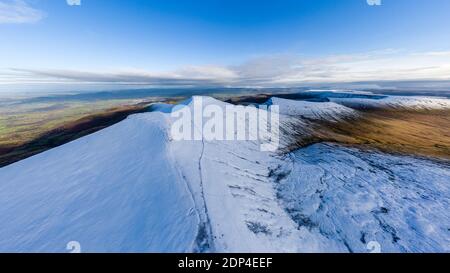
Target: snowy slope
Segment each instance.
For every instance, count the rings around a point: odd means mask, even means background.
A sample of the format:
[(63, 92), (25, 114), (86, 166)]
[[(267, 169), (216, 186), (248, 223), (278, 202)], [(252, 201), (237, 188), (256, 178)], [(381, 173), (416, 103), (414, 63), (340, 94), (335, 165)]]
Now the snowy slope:
[[(311, 100), (335, 103), (352, 108), (358, 109), (375, 108), (391, 108), (419, 110), (433, 110), (450, 109), (450, 99), (443, 97), (410, 96), (403, 96), (376, 94), (371, 92), (352, 90), (310, 90), (299, 94)], [(323, 108), (324, 106), (319, 106), (319, 108)], [(296, 102), (290, 101), (291, 104)]]
[(379, 99), (363, 98), (330, 98), (331, 101), (337, 103), (350, 107), (359, 109), (360, 108), (383, 108), (423, 110), (435, 110), (450, 109), (450, 100), (443, 98), (421, 97), (397, 96), (390, 96), (383, 98)]
[[(394, 156), (373, 152), (365, 152), (328, 144), (318, 144), (293, 153), (288, 160), (292, 164), (286, 164), (284, 170), (286, 176), (280, 183), (278, 187), (280, 197), (289, 212), (300, 228), (307, 229), (318, 238), (325, 239), (325, 251), (350, 252), (366, 252), (369, 241), (377, 241), (381, 246), (383, 252), (450, 252), (450, 238), (449, 234), (450, 220), (450, 165), (437, 163), (411, 157)], [(333, 244), (338, 247), (333, 249)]]
[[(99, 132), (17, 163), (0, 169), (0, 222), (0, 252), (65, 252), (68, 241), (79, 241), (84, 252), (341, 252), (353, 251), (365, 252), (364, 241), (378, 240), (387, 251), (448, 251), (448, 229), (449, 215), (444, 209), (448, 207), (450, 170), (448, 166), (423, 160), (379, 154), (368, 154), (335, 146), (315, 146), (301, 150), (286, 158), (270, 152), (261, 152), (259, 141), (173, 140), (169, 133), (173, 119), (170, 112), (193, 108), (193, 99), (173, 108), (168, 105), (156, 105), (153, 112), (134, 115), (124, 121)], [(344, 107), (328, 104), (306, 104), (279, 99), (280, 111), (299, 112), (319, 118), (333, 118), (350, 112)], [(228, 104), (204, 96), (203, 107), (214, 104), (222, 108)], [(391, 244), (393, 230), (401, 240)], [(320, 204), (321, 192), (328, 200)], [(420, 170), (420, 175), (413, 175), (411, 170)], [(293, 128), (301, 132), (305, 128)]]
[(85, 252), (146, 252), (191, 251), (194, 247), (194, 238), (197, 232), (199, 218), (194, 209), (194, 202), (178, 172), (169, 159), (165, 117), (157, 112), (151, 114), (135, 115), (120, 123), (94, 134), (4, 168), (0, 169), (0, 223), (0, 252), (65, 252), (68, 241), (78, 241)]
[[(209, 251), (224, 252), (269, 252), (298, 251), (299, 238), (294, 235), (297, 231), (293, 222), (283, 208), (279, 206), (270, 176), (270, 166), (275, 165), (278, 160), (270, 153), (260, 151), (260, 143), (256, 141), (176, 141), (171, 144), (176, 165), (181, 171), (195, 193), (198, 207), (202, 207), (204, 212), (204, 220), (203, 225), (210, 241), (207, 245), (210, 247)], [(203, 97), (203, 107), (213, 104), (223, 108), (228, 104), (211, 98)], [(186, 107), (193, 108), (192, 99), (184, 103)]]
[(274, 97), (270, 99), (267, 103), (269, 105), (278, 105), (280, 108), (280, 114), (291, 116), (298, 116), (309, 119), (318, 120), (323, 120), (338, 121), (345, 117), (351, 117), (357, 115), (356, 111), (352, 109), (336, 103), (330, 102), (320, 102), (298, 101), (279, 98)]

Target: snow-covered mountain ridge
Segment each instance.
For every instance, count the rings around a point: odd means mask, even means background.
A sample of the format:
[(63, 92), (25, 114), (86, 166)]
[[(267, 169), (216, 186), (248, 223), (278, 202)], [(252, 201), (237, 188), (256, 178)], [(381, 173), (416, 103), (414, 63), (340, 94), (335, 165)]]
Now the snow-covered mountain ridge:
[[(385, 251), (432, 251), (449, 252), (448, 225), (450, 216), (447, 210), (450, 194), (450, 170), (449, 165), (408, 157), (379, 154), (364, 154), (356, 150), (318, 144), (285, 156), (260, 150), (258, 141), (220, 141), (192, 140), (174, 141), (170, 135), (170, 126), (174, 122), (171, 112), (192, 106), (192, 100), (173, 108), (164, 104), (155, 107), (153, 112), (134, 115), (124, 121), (96, 133), (6, 167), (0, 169), (0, 222), (0, 252), (66, 252), (66, 244), (71, 241), (79, 242), (84, 252), (345, 252), (350, 251), (365, 252), (368, 241), (379, 241)], [(281, 124), (295, 116), (311, 119), (338, 119), (355, 114), (354, 110), (338, 103), (298, 102), (272, 98), (270, 103), (280, 105)], [(205, 96), (205, 106), (214, 104), (224, 108), (227, 104)], [(419, 176), (412, 172), (417, 169), (422, 169)], [(294, 128), (300, 132), (308, 128)]]

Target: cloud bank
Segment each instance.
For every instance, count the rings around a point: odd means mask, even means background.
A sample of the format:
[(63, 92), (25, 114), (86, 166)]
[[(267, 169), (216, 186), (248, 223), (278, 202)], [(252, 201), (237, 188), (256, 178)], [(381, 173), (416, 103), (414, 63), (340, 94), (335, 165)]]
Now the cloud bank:
[(190, 66), (167, 72), (151, 72), (140, 69), (118, 69), (107, 71), (82, 71), (72, 70), (16, 68), (11, 69), (8, 76), (0, 77), (0, 83), (58, 83), (75, 84), (73, 83), (124, 85), (157, 86), (214, 86), (239, 87), (287, 87), (325, 83), (342, 83), (388, 81), (450, 81), (450, 51), (430, 52), (403, 52), (396, 50), (382, 50), (372, 52), (343, 55), (336, 55), (314, 58), (297, 55), (284, 54), (256, 57), (238, 65), (226, 66)]
[(40, 21), (46, 15), (42, 11), (35, 9), (28, 4), (22, 0), (0, 0), (0, 24), (13, 24), (34, 23)]

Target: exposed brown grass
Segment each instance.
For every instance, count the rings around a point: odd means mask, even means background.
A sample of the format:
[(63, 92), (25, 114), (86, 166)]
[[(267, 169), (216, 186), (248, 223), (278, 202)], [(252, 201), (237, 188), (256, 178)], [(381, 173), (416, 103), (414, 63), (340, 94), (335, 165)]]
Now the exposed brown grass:
[(319, 141), (334, 142), (349, 145), (357, 145), (363, 148), (374, 148), (384, 152), (405, 154), (450, 159), (450, 110), (418, 111), (382, 109), (361, 112), (361, 117), (354, 119), (349, 119), (339, 123), (327, 122), (321, 122), (315, 130), (313, 141), (315, 142)]

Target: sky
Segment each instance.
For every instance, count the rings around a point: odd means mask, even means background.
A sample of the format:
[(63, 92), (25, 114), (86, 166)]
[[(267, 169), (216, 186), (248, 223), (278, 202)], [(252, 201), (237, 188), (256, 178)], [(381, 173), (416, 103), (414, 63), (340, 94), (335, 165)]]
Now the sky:
[[(337, 83), (391, 81), (450, 81), (450, 0), (259, 0), (163, 0), (0, 0), (0, 91), (51, 89), (71, 90), (78, 89), (183, 86), (277, 87), (300, 86), (317, 83)], [(381, 5), (369, 5), (368, 2), (380, 2)]]

